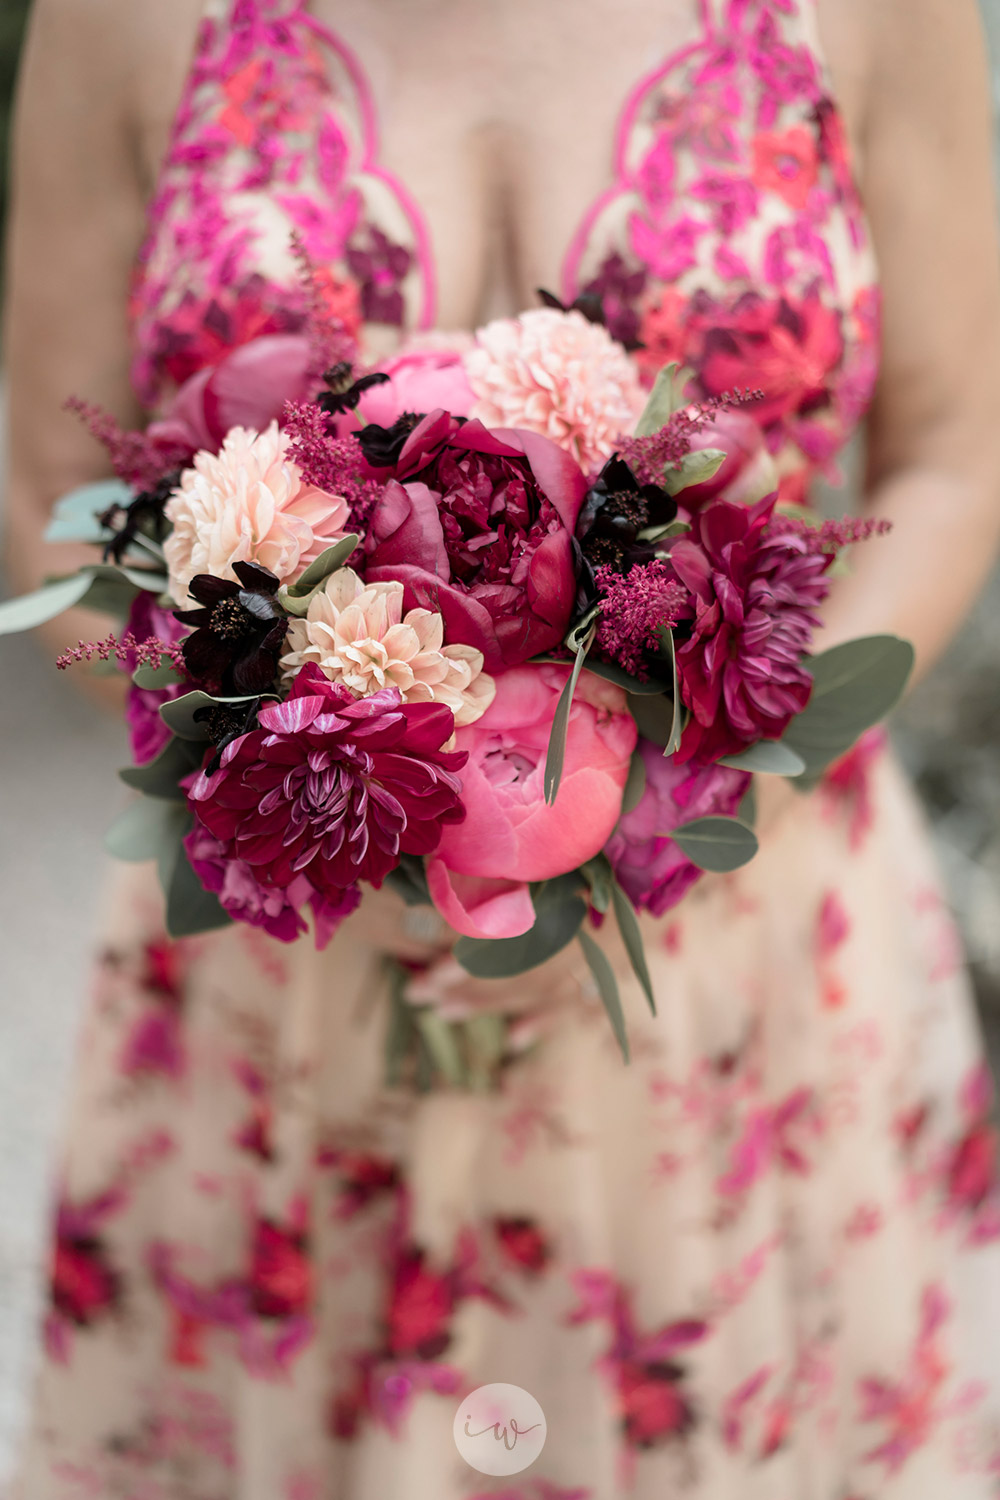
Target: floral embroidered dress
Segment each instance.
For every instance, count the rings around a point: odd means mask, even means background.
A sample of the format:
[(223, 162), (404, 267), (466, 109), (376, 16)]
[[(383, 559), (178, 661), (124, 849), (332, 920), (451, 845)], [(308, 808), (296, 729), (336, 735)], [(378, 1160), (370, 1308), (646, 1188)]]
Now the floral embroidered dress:
[[(526, 1044), (485, 1093), (388, 1089), (382, 1081), (390, 982), (384, 955), (352, 917), (323, 956), (244, 927), (174, 944), (165, 938), (153, 880), (122, 874), (82, 1050), (59, 1198), (43, 1369), (18, 1494), (32, 1500), (658, 1500), (980, 1500), (1000, 1494), (1000, 1216), (987, 1082), (956, 942), (911, 797), (877, 739), (853, 752), (736, 877), (704, 879), (666, 919), (644, 923), (659, 1016), (651, 1019), (615, 948), (634, 1055), (627, 1068), (574, 958), (494, 992)], [(872, 256), (818, 47), (812, 0), (694, 0), (684, 41), (624, 101), (605, 193), (585, 215), (566, 255), (563, 297), (600, 290), (617, 333), (649, 368), (676, 356), (692, 366), (705, 392), (750, 385), (789, 499), (831, 463), (869, 399), (877, 361), (877, 297)], [(434, 326), (434, 267), (421, 213), (381, 164), (367, 83), (349, 50), (293, 0), (210, 0), (134, 286), (135, 383), (152, 406), (177, 382), (258, 333), (298, 327), (304, 311), (287, 242), (293, 227), (329, 274), (329, 298), (366, 335)], [(499, 1380), (527, 1388), (545, 1410), (548, 1441), (529, 1471), (495, 1481), (468, 1467), (451, 1438), (457, 1405), (472, 1388)]]

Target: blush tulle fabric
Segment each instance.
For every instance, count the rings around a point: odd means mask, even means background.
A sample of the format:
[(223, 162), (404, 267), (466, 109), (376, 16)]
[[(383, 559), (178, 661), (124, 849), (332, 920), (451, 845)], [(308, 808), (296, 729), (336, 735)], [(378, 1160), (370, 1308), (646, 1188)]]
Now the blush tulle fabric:
[[(537, 1041), (485, 1096), (387, 1090), (381, 1081), (388, 978), (378, 923), (351, 918), (322, 956), (242, 927), (174, 944), (166, 939), (152, 872), (118, 871), (79, 1063), (59, 1190), (43, 1363), (17, 1500), (666, 1500), (985, 1500), (1000, 1493), (1000, 1215), (987, 1078), (957, 944), (910, 793), (877, 738), (862, 745), (770, 835), (746, 872), (704, 880), (672, 914), (643, 924), (659, 1015), (652, 1019), (611, 938), (603, 937), (623, 991), (634, 1061), (624, 1068), (599, 1003), (572, 955), (495, 993)], [(762, 386), (764, 423), (790, 499), (830, 462), (866, 407), (876, 369), (877, 301), (873, 260), (816, 40), (813, 0), (692, 0), (690, 33), (625, 102), (606, 191), (585, 215), (566, 256), (564, 294), (600, 289), (623, 338), (641, 338), (650, 359), (686, 358), (705, 387)], [(378, 159), (376, 123), (364, 76), (349, 49), (289, 0), (222, 0), (209, 4), (135, 283), (136, 383), (149, 402), (237, 341), (302, 323), (287, 234), (297, 227), (350, 317), (406, 333), (434, 323), (431, 243), (418, 208)], [(548, 1441), (529, 1471), (491, 1480), (466, 1464), (451, 1436), (460, 1400), (493, 1381), (525, 1387), (544, 1409)]]

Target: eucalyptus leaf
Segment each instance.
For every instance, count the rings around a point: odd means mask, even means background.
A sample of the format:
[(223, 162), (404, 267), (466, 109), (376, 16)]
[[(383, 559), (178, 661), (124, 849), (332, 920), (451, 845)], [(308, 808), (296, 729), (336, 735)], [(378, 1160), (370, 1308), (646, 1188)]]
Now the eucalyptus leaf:
[(656, 1015), (656, 1004), (645, 955), (644, 945), (635, 910), (628, 896), (616, 881), (612, 880), (612, 898), (617, 922), (632, 969), (645, 995), (652, 1014)]
[(71, 542), (100, 543), (108, 539), (110, 532), (97, 521), (99, 516), (115, 505), (125, 507), (132, 501), (133, 493), (130, 487), (116, 478), (87, 484), (74, 489), (56, 500), (43, 539), (50, 543)]
[(30, 593), (0, 603), (0, 635), (16, 633), (34, 628), (52, 619), (80, 602), (90, 587), (90, 577), (85, 573), (81, 573), (50, 582)]
[(623, 792), (622, 805), (621, 811), (623, 816), (633, 811), (641, 799), (645, 790), (647, 778), (644, 758), (637, 747), (631, 758), (629, 772)]
[(161, 660), (160, 665), (154, 668), (149, 664), (140, 665), (132, 675), (132, 681), (135, 686), (144, 690), (158, 690), (181, 684), (185, 679), (170, 660)]
[(535, 923), (528, 932), (518, 937), (485, 941), (462, 936), (455, 945), (454, 956), (467, 971), (479, 978), (511, 978), (544, 962), (565, 947), (578, 932), (586, 914), (586, 904), (578, 893), (579, 879), (574, 875), (542, 883), (534, 895)]
[(789, 777), (797, 777), (805, 771), (806, 765), (803, 757), (782, 741), (764, 740), (756, 743), (740, 754), (723, 758), (719, 763), (730, 768), (756, 773), (774, 774)]
[(311, 590), (301, 597), (294, 596), (284, 584), (277, 591), (277, 599), (280, 606), (288, 613), (296, 617), (303, 618), (307, 615), (315, 591)]
[(792, 720), (780, 742), (804, 760), (807, 776), (814, 777), (848, 750), (863, 732), (877, 723), (896, 705), (903, 693), (913, 668), (914, 654), (912, 644), (894, 635), (864, 637), (838, 645), (808, 661), (807, 666), (813, 677), (813, 691), (805, 711)]
[(754, 782), (752, 779), (735, 813), (739, 821), (753, 828), (756, 822), (757, 814), (757, 802)]
[(563, 771), (569, 718), (573, 698), (582, 668), (596, 632), (596, 626), (591, 623), (587, 636), (574, 648), (576, 653), (572, 671), (559, 697), (553, 718), (548, 745), (544, 773), (544, 797), (547, 805), (553, 805), (556, 799)]
[(131, 802), (117, 818), (105, 836), (105, 846), (112, 855), (127, 862), (141, 862), (159, 859), (164, 846), (172, 848), (190, 825), (190, 815), (184, 803), (141, 797)]
[(194, 716), (199, 710), (217, 705), (247, 704), (259, 695), (246, 695), (235, 697), (214, 697), (201, 690), (195, 690), (159, 705), (160, 717), (176, 736), (188, 741), (203, 742), (209, 739), (208, 726), (203, 722), (195, 722)]
[(166, 889), (166, 926), (168, 934), (175, 939), (191, 936), (231, 925), (233, 920), (223, 907), (217, 896), (203, 887), (190, 863), (186, 850), (181, 843), (174, 865), (173, 871)]
[(630, 1059), (628, 1041), (623, 1010), (613, 969), (602, 949), (582, 927), (577, 936), (595, 982), (626, 1064)]
[(149, 797), (185, 802), (185, 794), (178, 782), (198, 766), (202, 757), (202, 751), (189, 741), (176, 737), (170, 740), (155, 759), (143, 765), (127, 767), (119, 771), (119, 777), (125, 784)]
[(718, 873), (728, 873), (748, 863), (757, 854), (758, 840), (753, 831), (737, 819), (710, 815), (669, 830), (669, 835), (678, 845), (689, 860), (703, 870)]
[(287, 591), (290, 596), (299, 598), (309, 593), (324, 582), (328, 576), (345, 564), (357, 547), (361, 537), (356, 534), (348, 534), (327, 549), (307, 567), (294, 584), (290, 585)]
[(89, 564), (84, 570), (95, 579), (105, 579), (114, 583), (123, 580), (137, 589), (160, 594), (166, 591), (170, 580), (162, 570), (107, 563)]
[(660, 431), (674, 413), (687, 404), (683, 394), (684, 374), (677, 363), (673, 361), (658, 372), (645, 407), (635, 429), (635, 437), (650, 436)]
[(678, 463), (665, 469), (663, 484), (669, 495), (676, 495), (688, 487), (705, 482), (714, 477), (728, 456), (723, 449), (706, 448), (699, 450), (693, 450), (684, 455)]

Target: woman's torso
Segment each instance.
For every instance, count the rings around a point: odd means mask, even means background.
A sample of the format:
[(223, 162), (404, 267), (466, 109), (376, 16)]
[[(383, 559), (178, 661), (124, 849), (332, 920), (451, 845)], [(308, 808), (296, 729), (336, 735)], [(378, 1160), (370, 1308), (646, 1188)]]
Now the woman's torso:
[[(762, 385), (769, 393), (761, 413), (793, 499), (804, 497), (804, 475), (829, 464), (866, 406), (876, 369), (877, 308), (873, 260), (823, 48), (818, 0), (596, 0), (585, 5), (555, 0), (540, 9), (524, 0), (390, 0), (373, 7), (364, 0), (198, 0), (184, 18), (200, 33), (192, 55), (175, 44), (147, 113), (142, 150), (148, 171), (162, 157), (133, 307), (139, 391), (148, 403), (226, 344), (295, 322), (298, 293), (288, 237), (297, 229), (314, 261), (335, 269), (372, 355), (428, 328), (469, 328), (490, 315), (530, 304), (539, 284), (570, 298), (588, 287), (602, 292), (614, 332), (645, 343), (648, 368), (675, 357), (699, 371), (704, 387)], [(846, 73), (850, 119), (859, 120), (858, 77)], [(848, 35), (846, 23), (833, 29), (838, 47)]]

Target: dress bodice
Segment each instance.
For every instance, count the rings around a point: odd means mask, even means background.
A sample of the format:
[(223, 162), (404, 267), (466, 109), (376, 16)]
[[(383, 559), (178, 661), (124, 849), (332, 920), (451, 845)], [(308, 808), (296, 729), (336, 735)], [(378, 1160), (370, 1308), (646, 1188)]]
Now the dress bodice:
[[(692, 26), (685, 41), (637, 83), (621, 107), (604, 192), (584, 211), (563, 259), (561, 295), (599, 291), (612, 332), (632, 347), (646, 373), (675, 358), (693, 369), (706, 395), (740, 387), (764, 393), (754, 408), (777, 458), (786, 499), (802, 499), (810, 473), (829, 468), (870, 400), (877, 367), (878, 305), (874, 260), (840, 119), (821, 58), (814, 0), (691, 0)], [(380, 163), (378, 123), (368, 80), (351, 49), (311, 14), (306, 0), (209, 0), (150, 214), (134, 285), (135, 382), (142, 400), (154, 407), (171, 385), (255, 335), (299, 327), (306, 309), (291, 247), (292, 231), (327, 275), (330, 301), (364, 346), (366, 332), (395, 330), (401, 338), (436, 326), (435, 252), (423, 214), (404, 184)]]

